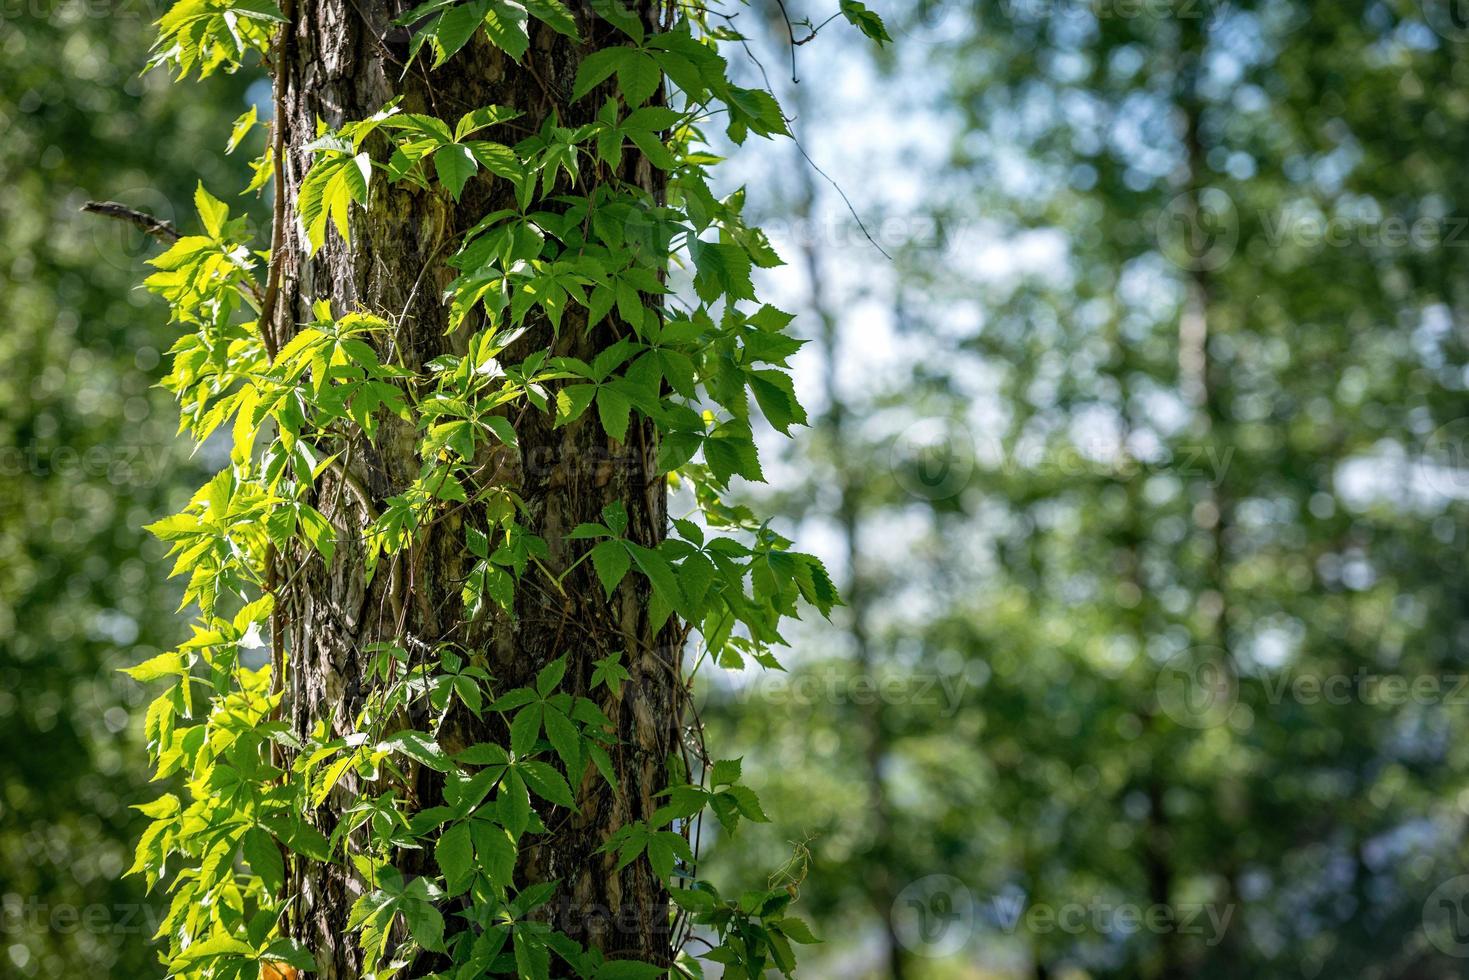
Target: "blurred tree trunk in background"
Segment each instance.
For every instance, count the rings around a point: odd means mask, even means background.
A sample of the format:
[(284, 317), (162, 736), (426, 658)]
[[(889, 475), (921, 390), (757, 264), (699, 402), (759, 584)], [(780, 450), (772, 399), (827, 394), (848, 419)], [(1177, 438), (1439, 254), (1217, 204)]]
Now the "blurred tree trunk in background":
[[(1139, 5), (984, 1), (915, 4), (877, 78), (807, 93), (806, 117), (880, 99), (902, 107), (878, 136), (843, 130), (844, 156), (813, 152), (870, 226), (922, 210), (937, 216), (944, 240), (899, 245), (895, 267), (817, 235), (827, 306), (847, 355), (844, 487), (818, 446), (808, 492), (785, 502), (835, 554), (846, 550), (839, 498), (859, 498), (867, 573), (849, 597), (866, 622), (872, 660), (893, 675), (952, 677), (956, 658), (973, 671), (951, 718), (890, 701), (879, 733), (849, 699), (738, 723), (750, 752), (804, 744), (833, 746), (780, 775), (787, 798), (870, 799), (871, 744), (880, 737), (898, 854), (890, 866), (900, 884), (946, 873), (981, 913), (967, 942), (912, 948), (910, 967), (1056, 976), (1139, 977), (1461, 976), (1463, 958), (1429, 896), (1459, 884), (1469, 825), (1456, 799), (1469, 766), (1462, 699), (1448, 693), (1464, 672), (1469, 583), (1461, 568), (1469, 530), (1466, 240), (1469, 36), (1441, 4), (1307, 3), (1287, 0)], [(812, 836), (818, 874), (806, 890), (827, 924), (861, 923), (866, 970), (881, 973), (870, 931), (872, 810), (816, 804), (785, 832)], [(909, 430), (973, 437), (945, 461), (971, 478), (913, 493), (932, 443)], [(813, 683), (853, 666), (851, 636), (811, 636), (812, 648), (838, 650), (791, 667)], [(1093, 910), (1130, 904), (1177, 918), (1133, 930)], [(1029, 911), (1089, 913), (1080, 931), (1030, 927)], [(1387, 703), (1372, 678), (1427, 684), (1430, 694)], [(788, 68), (786, 23), (777, 16), (771, 76)], [(916, 163), (938, 133), (947, 167)], [(894, 332), (872, 310), (908, 300)]]
[[(801, 259), (807, 282), (809, 307), (819, 323), (818, 341), (823, 361), (823, 384), (827, 407), (820, 422), (836, 490), (835, 520), (841, 536), (846, 577), (840, 587), (847, 606), (846, 617), (857, 678), (873, 685), (883, 665), (873, 646), (868, 618), (871, 610), (862, 568), (867, 552), (862, 541), (860, 476), (861, 452), (850, 440), (847, 402), (840, 380), (842, 354), (841, 331), (825, 289), (820, 250), (825, 226), (813, 215), (817, 194), (812, 169), (802, 160), (795, 163), (800, 185), (795, 212), (803, 237)], [(893, 909), (898, 890), (894, 885), (895, 858), (900, 848), (893, 835), (891, 809), (883, 773), (884, 758), (889, 744), (883, 698), (864, 699), (858, 706), (861, 721), (857, 728), (866, 794), (864, 810), (868, 820), (869, 843), (864, 858), (869, 868), (864, 878), (868, 900), (882, 930), (888, 974), (893, 980), (903, 980), (907, 976), (905, 953), (894, 926)], [(804, 116), (805, 100), (798, 97), (791, 103), (799, 116)]]

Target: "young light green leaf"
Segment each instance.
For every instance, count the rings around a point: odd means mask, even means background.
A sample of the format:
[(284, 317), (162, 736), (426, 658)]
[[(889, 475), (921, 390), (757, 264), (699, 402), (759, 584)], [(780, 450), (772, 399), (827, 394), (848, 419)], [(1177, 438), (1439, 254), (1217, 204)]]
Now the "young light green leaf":
[(228, 206), (210, 194), (201, 181), (196, 186), (194, 201), (197, 210), (206, 232), (212, 238), (220, 238), (224, 222), (228, 219), (229, 211)]
[(226, 147), (226, 154), (233, 153), (240, 143), (257, 124), (258, 106), (252, 104), (249, 110), (239, 116), (233, 123), (230, 138)]

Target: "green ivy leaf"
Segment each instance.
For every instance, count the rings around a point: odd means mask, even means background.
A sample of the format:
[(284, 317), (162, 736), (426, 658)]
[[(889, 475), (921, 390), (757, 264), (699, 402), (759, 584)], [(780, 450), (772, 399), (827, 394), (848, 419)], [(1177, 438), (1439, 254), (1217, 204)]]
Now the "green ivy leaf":
[(197, 211), (209, 237), (218, 239), (222, 235), (224, 223), (228, 220), (229, 210), (227, 205), (210, 195), (201, 181), (196, 186), (194, 200)]
[(284, 882), (284, 863), (280, 849), (275, 839), (266, 831), (257, 827), (252, 827), (246, 831), (242, 839), (242, 854), (254, 873), (260, 876), (270, 894), (279, 894)]
[(436, 55), (432, 68), (440, 67), (465, 46), (483, 21), (488, 7), (487, 0), (473, 0), (471, 2), (449, 7), (424, 33), (432, 39)]
[(446, 891), (450, 895), (457, 895), (468, 889), (474, 873), (473, 849), (468, 822), (457, 822), (449, 826), (440, 836), (435, 846), (435, 858), (445, 878)]
[(524, 6), (530, 14), (548, 25), (554, 30), (574, 40), (581, 40), (575, 20), (566, 6), (558, 0), (523, 0)]
[(599, 660), (594, 661), (595, 668), (590, 682), (593, 689), (600, 685), (606, 686), (611, 692), (615, 698), (620, 698), (622, 684), (631, 677), (621, 663), (621, 652), (617, 652)]
[(775, 369), (749, 371), (748, 382), (763, 413), (772, 426), (784, 434), (788, 434), (791, 424), (805, 424), (807, 420), (806, 412), (797, 399), (791, 378), (783, 372)]
[(710, 779), (710, 785), (715, 788), (736, 783), (740, 780), (742, 766), (740, 758), (732, 760), (719, 760), (715, 762), (711, 770)]
[(541, 702), (535, 702), (521, 709), (510, 724), (511, 750), (518, 758), (527, 755), (533, 751), (541, 728), (543, 709)]
[(525, 9), (513, 3), (490, 0), (483, 20), (486, 33), (492, 42), (504, 51), (514, 60), (520, 62), (529, 47), (529, 38)]
[(610, 386), (604, 385), (597, 389), (596, 399), (600, 421), (608, 436), (620, 443), (625, 441), (630, 420), (631, 404), (625, 396)]
[(458, 762), (469, 765), (488, 766), (507, 766), (510, 760), (505, 748), (495, 743), (480, 743), (469, 747), (458, 754), (455, 758)]
[(543, 721), (547, 737), (570, 774), (580, 770), (579, 735), (574, 723), (559, 710), (548, 705), (545, 709)]
[(755, 444), (747, 426), (728, 423), (715, 430), (704, 442), (705, 458), (715, 478), (723, 485), (728, 485), (729, 480), (736, 475), (755, 482), (763, 482), (764, 478)]
[(560, 427), (566, 425), (580, 417), (590, 405), (597, 392), (597, 386), (592, 384), (564, 386), (556, 393), (556, 417), (555, 426)]
[(546, 948), (533, 940), (530, 934), (522, 930), (517, 930), (513, 933), (514, 956), (518, 980), (550, 980), (549, 953)]
[(839, 9), (846, 20), (856, 27), (867, 37), (877, 42), (881, 46), (892, 41), (880, 16), (868, 8), (858, 0), (840, 0)]
[(628, 106), (641, 106), (650, 99), (661, 83), (662, 74), (657, 62), (649, 54), (633, 49), (626, 49), (632, 53), (625, 55), (618, 65), (617, 71), (619, 87)]
[(609, 597), (611, 596), (631, 566), (632, 560), (625, 545), (620, 541), (614, 539), (601, 542), (591, 551), (591, 558), (597, 575)]
[(185, 676), (188, 672), (193, 658), (181, 652), (167, 652), (155, 656), (135, 666), (128, 668), (122, 668), (121, 672), (138, 681), (145, 683), (168, 676)]
[(380, 742), (378, 746), (380, 751), (391, 751), (400, 753), (430, 768), (440, 772), (449, 772), (453, 767), (453, 763), (436, 741), (423, 732), (412, 730), (403, 730)]
[(696, 267), (695, 292), (706, 302), (713, 302), (723, 295), (734, 299), (754, 299), (751, 277), (752, 263), (744, 250), (735, 245), (697, 240), (689, 242), (690, 255)]
[(473, 820), (470, 825), (471, 835), (481, 868), (496, 888), (506, 888), (512, 884), (517, 854), (517, 849), (514, 839), (506, 829), (487, 820)]
[(550, 697), (564, 676), (567, 664), (565, 655), (548, 663), (538, 671), (535, 685), (537, 693), (543, 698)]
[(573, 87), (573, 100), (580, 100), (591, 90), (613, 74), (631, 49), (624, 47), (613, 47), (600, 49), (588, 55), (579, 66)]
[(445, 952), (443, 917), (434, 905), (428, 902), (407, 901), (403, 903), (402, 912), (410, 933), (416, 942), (425, 949), (434, 952)]
[(502, 783), (497, 799), (497, 808), (501, 822), (510, 833), (517, 839), (523, 835), (529, 825), (530, 809), (530, 800), (524, 780), (518, 771), (513, 768), (508, 770)]
[(462, 116), (456, 125), (453, 138), (455, 142), (462, 141), (466, 137), (486, 128), (508, 122), (521, 117), (523, 113), (517, 110), (497, 105), (491, 105), (469, 111)]
[(607, 526), (615, 535), (621, 537), (627, 529), (629, 519), (625, 506), (621, 500), (613, 500), (602, 508), (601, 515)]
[(531, 760), (518, 763), (517, 769), (531, 789), (539, 796), (557, 805), (568, 808), (574, 807), (574, 800), (569, 786), (563, 776), (547, 763)]
[(448, 188), (455, 202), (460, 199), (464, 185), (478, 168), (478, 163), (468, 147), (458, 143), (449, 143), (436, 150), (433, 155), (434, 167), (439, 180)]
[(271, 942), (260, 955), (261, 962), (280, 962), (288, 964), (303, 972), (315, 972), (317, 965), (312, 952), (297, 940), (287, 937), (281, 937)]
[(780, 920), (777, 926), (782, 933), (792, 941), (803, 944), (819, 944), (823, 941), (815, 937), (807, 923), (796, 917), (787, 917)]

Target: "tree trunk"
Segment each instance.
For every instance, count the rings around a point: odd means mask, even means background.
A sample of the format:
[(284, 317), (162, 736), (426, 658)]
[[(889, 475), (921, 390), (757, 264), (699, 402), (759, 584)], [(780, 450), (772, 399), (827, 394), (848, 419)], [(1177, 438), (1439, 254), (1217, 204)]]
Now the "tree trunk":
[[(837, 495), (835, 518), (842, 538), (847, 575), (842, 587), (849, 615), (849, 629), (855, 653), (854, 665), (860, 676), (875, 684), (878, 657), (870, 640), (868, 591), (861, 575), (861, 487), (848, 462), (849, 455), (848, 408), (838, 379), (841, 348), (837, 319), (827, 300), (812, 221), (817, 191), (809, 169), (798, 164), (799, 192), (794, 211), (806, 230), (801, 254), (809, 289), (808, 303), (820, 324), (819, 344), (824, 363), (824, 384), (827, 406), (822, 424), (828, 437)], [(868, 848), (865, 884), (868, 901), (881, 926), (885, 948), (884, 955), (889, 980), (906, 980), (906, 954), (896, 929), (893, 911), (898, 892), (893, 882), (893, 866), (902, 846), (894, 839), (891, 806), (882, 772), (883, 759), (891, 747), (882, 699), (871, 699), (858, 705), (863, 772), (867, 791), (865, 808), (871, 820), (871, 841)], [(802, 101), (798, 97), (794, 104), (801, 115)]]
[[(482, 505), (463, 506), (420, 533), (409, 548), (383, 560), (370, 582), (364, 572), (366, 505), (329, 473), (322, 480), (317, 505), (335, 525), (338, 543), (331, 563), (286, 555), (282, 575), (290, 578), (287, 701), (292, 726), (304, 738), (324, 721), (328, 738), (349, 735), (370, 689), (368, 645), (394, 641), (418, 662), (443, 643), (485, 657), (497, 692), (527, 684), (546, 663), (568, 654), (563, 691), (592, 698), (613, 721), (620, 744), (611, 751), (621, 789), (571, 773), (579, 811), (543, 813), (548, 832), (522, 843), (516, 883), (559, 880), (554, 927), (609, 954), (666, 964), (671, 956), (666, 894), (645, 860), (614, 873), (615, 856), (595, 853), (614, 828), (652, 814), (668, 756), (680, 746), (680, 634), (673, 622), (656, 632), (649, 626), (647, 580), (630, 575), (609, 602), (587, 561), (564, 578), (564, 596), (545, 578), (517, 589), (515, 618), (494, 613), (470, 623), (459, 592), (474, 558), (464, 552), (465, 525), (487, 526)], [(435, 71), (426, 52), (405, 72), (410, 33), (391, 22), (413, 5), (372, 0), (299, 0), (280, 60), (286, 168), (279, 178), (290, 202), (299, 196), (319, 118), (331, 127), (366, 118), (400, 95), (403, 109), (448, 119), (484, 105), (512, 106), (525, 114), (497, 138), (509, 145), (535, 132), (554, 114), (564, 126), (588, 121), (607, 96), (603, 86), (574, 104), (569, 96), (583, 56), (615, 41), (610, 25), (573, 6), (585, 42), (572, 41), (531, 20), (531, 48), (518, 65), (480, 36)], [(511, 185), (480, 172), (455, 204), (440, 186), (427, 191), (374, 178), (367, 211), (353, 210), (350, 246), (333, 234), (313, 258), (298, 230), (286, 232), (278, 321), (287, 333), (311, 318), (311, 302), (330, 299), (334, 316), (364, 309), (395, 324), (392, 352), (414, 371), (438, 355), (463, 352), (474, 322), (451, 334), (442, 294), (455, 273), (446, 263), (466, 230), (492, 209), (513, 207)], [(528, 504), (528, 528), (550, 545), (549, 569), (559, 574), (580, 554), (565, 535), (579, 523), (599, 521), (603, 505), (620, 500), (628, 511), (630, 539), (652, 548), (665, 536), (666, 483), (655, 476), (655, 428), (636, 413), (624, 446), (607, 437), (593, 412), (558, 430), (543, 412), (510, 414), (519, 438), (519, 458), (502, 453), (477, 460), (481, 483), (509, 486)], [(315, 861), (299, 869), (291, 931), (316, 953), (324, 980), (360, 977), (363, 956), (346, 929), (348, 911), (365, 886), (351, 869)], [(357, 434), (331, 446), (378, 510), (420, 473), (414, 430), (396, 418), (384, 418), (375, 443)], [(532, 315), (529, 330), (502, 358), (511, 365), (537, 349), (589, 360), (615, 337), (612, 323), (590, 331), (569, 312), (558, 333)], [(630, 677), (619, 700), (590, 690), (591, 661), (622, 650)], [(318, 829), (329, 836), (346, 806), (383, 788), (359, 783), (350, 774), (315, 815)], [(440, 742), (508, 741), (503, 726), (465, 714), (445, 722)], [(625, 158), (622, 176), (661, 197), (661, 178), (640, 155)], [(427, 808), (440, 800), (441, 780), (426, 768), (412, 775), (415, 804)], [(409, 850), (399, 866), (407, 874), (424, 873), (432, 860)], [(657, 16), (652, 6), (638, 5), (650, 28)], [(584, 168), (582, 194), (596, 177)]]

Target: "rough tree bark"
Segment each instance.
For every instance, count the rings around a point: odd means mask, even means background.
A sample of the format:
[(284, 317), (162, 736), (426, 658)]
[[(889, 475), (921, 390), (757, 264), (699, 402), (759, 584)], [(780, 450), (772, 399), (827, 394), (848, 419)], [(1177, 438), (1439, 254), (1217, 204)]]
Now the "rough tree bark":
[[(465, 522), (485, 523), (474, 505), (439, 521), (409, 549), (383, 561), (371, 582), (364, 581), (362, 529), (369, 519), (365, 505), (326, 475), (317, 502), (338, 530), (334, 561), (297, 567), (304, 555), (284, 556), (286, 575), (298, 575), (288, 601), (288, 712), (303, 737), (324, 719), (330, 737), (348, 734), (368, 692), (366, 646), (393, 640), (416, 657), (447, 641), (486, 655), (499, 691), (528, 683), (540, 667), (566, 652), (569, 664), (563, 690), (594, 698), (615, 724), (621, 744), (612, 754), (622, 790), (614, 795), (600, 778), (575, 784), (580, 813), (553, 812), (547, 833), (522, 850), (516, 881), (560, 880), (555, 927), (606, 952), (665, 964), (670, 956), (666, 893), (643, 861), (613, 874), (614, 857), (595, 853), (612, 829), (652, 813), (668, 755), (679, 746), (678, 632), (672, 623), (655, 636), (648, 621), (646, 582), (631, 575), (609, 603), (587, 561), (565, 578), (565, 593), (523, 584), (516, 596), (517, 615), (465, 623), (458, 593), (473, 559), (463, 549)], [(492, 104), (514, 107), (526, 114), (493, 137), (510, 145), (536, 130), (554, 113), (565, 126), (588, 121), (607, 95), (603, 89), (571, 102), (575, 72), (585, 54), (617, 41), (609, 24), (573, 4), (585, 41), (577, 44), (532, 20), (530, 50), (518, 65), (480, 36), (436, 71), (423, 56), (404, 73), (410, 32), (391, 23), (414, 4), (397, 0), (297, 0), (281, 66), (286, 195), (295, 201), (307, 170), (318, 117), (332, 127), (369, 116), (398, 95), (405, 111), (429, 113), (451, 121), (470, 109)], [(360, 308), (396, 324), (395, 350), (412, 370), (443, 353), (462, 352), (473, 323), (450, 335), (442, 292), (455, 273), (446, 264), (464, 231), (493, 209), (511, 206), (511, 185), (482, 174), (472, 179), (457, 205), (440, 187), (428, 192), (375, 179), (366, 213), (354, 209), (349, 247), (333, 234), (313, 259), (298, 231), (286, 234), (277, 327), (285, 335), (310, 318), (310, 303), (328, 298), (336, 315)], [(508, 484), (530, 505), (530, 530), (546, 539), (557, 573), (577, 557), (565, 534), (615, 500), (626, 505), (632, 539), (652, 547), (665, 535), (666, 485), (655, 476), (655, 429), (636, 416), (624, 446), (606, 436), (592, 412), (561, 430), (534, 409), (511, 415), (522, 448), (518, 459), (488, 456), (480, 462), (480, 479)], [(296, 872), (299, 896), (291, 928), (317, 955), (324, 980), (359, 977), (362, 955), (345, 928), (350, 907), (364, 887), (349, 869), (317, 862)], [(386, 419), (375, 445), (358, 438), (334, 446), (377, 508), (419, 475), (413, 430), (402, 421)], [(587, 359), (612, 342), (614, 325), (589, 331), (572, 317), (554, 338), (548, 323), (536, 323), (505, 356), (509, 364), (542, 347)], [(631, 676), (620, 700), (590, 694), (591, 660), (622, 650)], [(362, 792), (379, 792), (348, 779), (316, 814), (318, 828), (329, 835), (344, 807)], [(622, 176), (661, 196), (658, 174), (636, 153), (625, 160)], [(467, 715), (452, 721), (465, 744), (508, 737)], [(431, 807), (439, 798), (437, 775), (424, 769), (415, 776), (417, 803)], [(640, 2), (639, 12), (651, 28), (659, 10)], [(429, 869), (405, 864), (408, 874)]]

